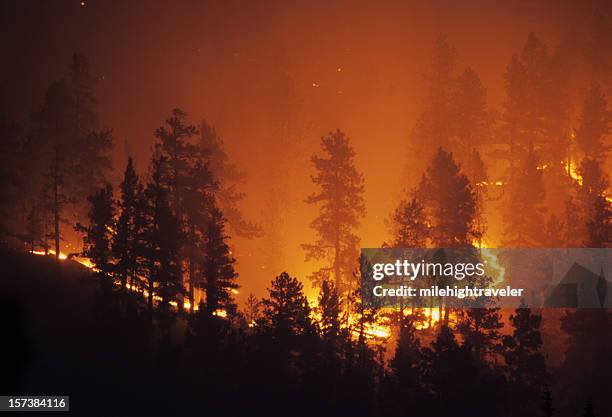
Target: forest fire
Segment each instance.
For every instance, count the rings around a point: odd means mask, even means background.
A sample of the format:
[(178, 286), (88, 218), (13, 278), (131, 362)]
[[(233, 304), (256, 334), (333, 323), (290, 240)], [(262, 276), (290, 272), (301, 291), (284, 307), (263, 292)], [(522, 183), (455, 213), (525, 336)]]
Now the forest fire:
[(489, 246), (484, 240), (482, 246), (479, 250), (480, 254), (485, 262), (485, 268), (487, 271), (489, 277), (492, 278), (492, 285), (494, 286), (503, 283), (505, 279), (505, 269), (500, 263), (498, 257), (498, 250)]
[(576, 164), (572, 161), (567, 162), (563, 161), (562, 164), (563, 165), (565, 170), (573, 181), (574, 181), (580, 186), (584, 185), (583, 184), (583, 179), (581, 175), (579, 173)]
[(612, 416), (607, 377), (612, 371), (611, 261), (612, 239), (612, 72), (612, 4), (603, 1), (415, 2), (187, 2), (64, 1), (6, 0), (0, 3), (2, 56), (0, 98), (0, 252), (4, 253), (0, 299), (7, 326), (7, 394), (69, 395), (74, 415), (134, 415), (399, 416), (546, 417)]
[[(95, 269), (95, 265), (87, 258), (70, 255), (60, 252), (58, 259), (62, 260), (66, 260), (68, 259), (73, 260), (86, 267), (89, 269)], [(53, 249), (46, 252), (41, 250), (30, 250), (29, 253), (39, 256), (50, 256), (55, 257), (56, 253)]]

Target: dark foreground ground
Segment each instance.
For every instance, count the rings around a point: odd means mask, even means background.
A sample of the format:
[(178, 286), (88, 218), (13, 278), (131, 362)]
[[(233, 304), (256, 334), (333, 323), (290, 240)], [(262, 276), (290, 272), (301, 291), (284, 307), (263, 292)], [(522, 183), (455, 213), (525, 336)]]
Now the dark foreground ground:
[(0, 390), (1, 394), (44, 395), (70, 395), (71, 414), (102, 415), (167, 414), (176, 408), (170, 405), (175, 398), (171, 392), (156, 392), (156, 386), (168, 390), (168, 385), (159, 380), (161, 374), (155, 366), (156, 360), (149, 353), (150, 338), (139, 314), (130, 321), (124, 315), (120, 321), (102, 308), (97, 308), (99, 287), (97, 279), (88, 269), (73, 261), (62, 261), (59, 269), (54, 258), (2, 251), (0, 255), (0, 263), (3, 267), (0, 277), (0, 315), (2, 323), (3, 366)]
[[(160, 320), (149, 317), (142, 299), (137, 296), (112, 291), (113, 295), (105, 298), (97, 277), (88, 268), (67, 259), (57, 264), (54, 258), (0, 250), (0, 321), (2, 328), (3, 365), (0, 380), (0, 395), (70, 395), (70, 415), (101, 416), (169, 415), (254, 416), (332, 416), (388, 415), (441, 417), (451, 416), (490, 417), (508, 415), (507, 405), (522, 398), (510, 394), (503, 381), (470, 379), (471, 371), (463, 372), (463, 361), (456, 376), (438, 384), (446, 384), (455, 401), (422, 403), (419, 412), (412, 412), (421, 402), (400, 396), (382, 397), (371, 382), (380, 377), (382, 369), (346, 368), (339, 379), (335, 361), (326, 361), (326, 349), (316, 337), (299, 339), (300, 356), (292, 349), (283, 349), (269, 337), (247, 336), (240, 327), (229, 337), (221, 338), (209, 328), (200, 328), (205, 336), (186, 338), (186, 318), (174, 316), (168, 338), (160, 337)], [(585, 399), (598, 405), (597, 417), (612, 417), (602, 410), (609, 409), (612, 387), (606, 380), (610, 366), (609, 355), (593, 360), (589, 354), (578, 351), (579, 365), (562, 377), (560, 387), (553, 395), (557, 410), (552, 417), (584, 417)], [(577, 323), (588, 343), (608, 346), (612, 336), (609, 330), (599, 332)], [(568, 400), (578, 399), (574, 408), (570, 410)], [(524, 417), (549, 416), (538, 412)], [(448, 368), (457, 368), (454, 363), (448, 363)]]

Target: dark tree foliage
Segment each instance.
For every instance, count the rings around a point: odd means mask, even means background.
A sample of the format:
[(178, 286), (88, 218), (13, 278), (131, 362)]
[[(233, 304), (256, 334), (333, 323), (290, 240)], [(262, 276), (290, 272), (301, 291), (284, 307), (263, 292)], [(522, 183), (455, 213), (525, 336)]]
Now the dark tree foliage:
[(185, 123), (186, 113), (180, 109), (174, 109), (170, 118), (166, 120), (166, 124), (156, 129), (155, 135), (159, 142), (156, 145), (158, 155), (164, 157), (166, 161), (166, 178), (169, 196), (172, 208), (179, 219), (183, 220), (185, 211), (185, 205), (184, 201), (190, 177), (191, 166), (194, 166), (199, 155), (197, 146), (189, 140), (197, 134), (197, 127)]
[(321, 317), (319, 323), (320, 330), (324, 339), (332, 341), (338, 338), (340, 334), (341, 299), (333, 283), (329, 281), (324, 281), (319, 294), (318, 307)]
[(409, 201), (405, 200), (401, 201), (391, 217), (390, 228), (393, 235), (393, 239), (390, 246), (397, 248), (401, 247), (408, 248), (422, 248), (426, 247), (429, 236), (429, 231), (427, 223), (425, 209), (421, 203), (416, 197), (412, 197)]
[(423, 175), (419, 189), (419, 194), (426, 209), (431, 223), (431, 243), (437, 247), (470, 247), (475, 233), (474, 222), (476, 204), (474, 192), (467, 177), (461, 172), (460, 167), (455, 161), (452, 154), (439, 148), (425, 174)]
[(516, 248), (525, 247), (537, 247), (542, 244), (543, 238), (541, 227), (544, 223), (544, 214), (546, 210), (544, 204), (545, 192), (544, 188), (542, 170), (538, 169), (538, 160), (534, 148), (530, 144), (527, 156), (511, 187), (507, 209), (504, 215), (504, 246)]
[(223, 310), (230, 315), (235, 315), (236, 310), (236, 306), (230, 290), (239, 288), (236, 282), (238, 275), (234, 270), (234, 264), (235, 260), (231, 255), (230, 249), (226, 241), (228, 237), (225, 233), (225, 220), (221, 212), (218, 208), (213, 208), (206, 235), (206, 243), (204, 249), (205, 254), (202, 267), (203, 285), (202, 285), (206, 292), (206, 301), (205, 305), (206, 313), (212, 315), (219, 310)]
[(256, 323), (256, 320), (259, 318), (261, 305), (260, 300), (252, 293), (250, 293), (245, 303), (245, 310), (244, 310), (246, 322), (249, 327), (253, 327)]
[(607, 199), (607, 189), (609, 184), (608, 176), (602, 169), (601, 163), (595, 159), (584, 158), (579, 167), (579, 173), (581, 177), (581, 183), (577, 184), (576, 189), (576, 200), (574, 217), (576, 238), (580, 246), (597, 247), (607, 247), (610, 242), (610, 203)]
[(112, 279), (112, 272), (114, 268), (114, 262), (111, 248), (112, 236), (112, 231), (115, 225), (114, 220), (115, 209), (113, 197), (112, 186), (108, 185), (100, 189), (87, 198), (90, 204), (90, 209), (88, 214), (89, 222), (88, 226), (77, 225), (77, 230), (84, 233), (82, 256), (89, 258), (94, 265), (98, 270), (103, 278)]
[(472, 308), (458, 311), (459, 321), (457, 325), (457, 331), (462, 336), (464, 345), (472, 352), (476, 361), (481, 364), (485, 364), (489, 360), (499, 353), (501, 336), (499, 332), (503, 325), (500, 320), (501, 318), (498, 308)]
[(606, 144), (605, 139), (606, 135), (611, 133), (610, 126), (612, 122), (612, 111), (608, 110), (607, 105), (607, 99), (605, 95), (602, 91), (599, 83), (594, 82), (591, 86), (582, 106), (582, 111), (578, 128), (576, 130), (576, 141), (580, 149), (584, 154), (586, 158), (595, 159), (604, 161), (611, 146)]
[[(499, 379), (490, 375), (476, 364), (472, 354), (467, 346), (459, 346), (452, 331), (449, 327), (442, 325), (435, 340), (430, 346), (423, 349), (424, 363), (422, 381), (429, 395), (428, 411), (433, 415), (472, 415), (476, 416), (495, 415), (501, 404), (499, 400), (499, 393), (503, 386)], [(478, 401), (470, 394), (474, 392), (478, 392)]]
[(542, 316), (523, 306), (516, 309), (514, 314), (509, 317), (513, 328), (512, 335), (507, 335), (503, 337), (504, 348), (503, 352), (510, 388), (510, 398), (521, 398), (520, 403), (509, 401), (510, 415), (517, 416), (527, 413), (535, 414), (540, 406), (542, 389), (548, 382), (545, 360), (542, 350), (542, 339), (540, 331)]
[(588, 231), (588, 247), (595, 248), (608, 248), (612, 247), (612, 203), (605, 198), (607, 197), (601, 195), (596, 197), (591, 217), (587, 225)]
[[(426, 408), (424, 402), (426, 395), (421, 380), (424, 370), (423, 354), (420, 340), (417, 334), (415, 317), (411, 315), (405, 318), (400, 326), (398, 339), (394, 355), (389, 364), (389, 368), (382, 383), (381, 405), (386, 415), (408, 416), (425, 412)], [(396, 402), (395, 398), (402, 398), (401, 402)], [(404, 404), (412, 404), (409, 408)]]
[(364, 188), (363, 176), (359, 173), (354, 164), (355, 153), (344, 133), (338, 130), (321, 139), (324, 156), (313, 156), (312, 160), (316, 173), (312, 178), (313, 183), (319, 187), (319, 191), (309, 196), (305, 202), (320, 206), (319, 214), (311, 224), (311, 228), (317, 232), (317, 239), (314, 243), (301, 245), (306, 252), (306, 260), (330, 261), (330, 265), (322, 268), (312, 274), (311, 278), (316, 285), (320, 286), (324, 280), (333, 279), (336, 287), (341, 294), (356, 287), (350, 278), (355, 266), (355, 261), (358, 257), (359, 238), (354, 232), (365, 215)]
[(567, 310), (565, 314), (561, 319), (561, 328), (568, 336), (564, 361), (559, 372), (559, 378), (561, 382), (560, 398), (564, 409), (573, 414), (578, 414), (583, 406), (585, 401), (590, 400), (601, 415), (609, 415), (612, 411), (609, 400), (609, 386), (601, 381), (602, 376), (609, 375), (612, 371), (612, 360), (609, 353), (612, 348), (612, 318), (608, 309), (583, 309)]
[(121, 281), (122, 287), (125, 288), (129, 277), (131, 287), (137, 286), (138, 263), (138, 241), (139, 229), (138, 218), (141, 214), (139, 211), (138, 199), (143, 190), (138, 176), (134, 169), (132, 157), (129, 157), (123, 180), (120, 186), (120, 199), (118, 203), (119, 212), (119, 216), (116, 223), (116, 230), (113, 237), (112, 248), (113, 253), (116, 263), (115, 270)]
[(584, 225), (582, 221), (581, 208), (576, 198), (570, 197), (565, 203), (563, 237), (563, 247), (582, 247), (584, 243)]
[(545, 149), (543, 163), (549, 165), (551, 170), (560, 172), (562, 167), (558, 162), (567, 159), (570, 136), (566, 121), (569, 116), (571, 105), (567, 97), (566, 56), (559, 51), (551, 53), (548, 47), (532, 32), (528, 37), (521, 53), (512, 57), (505, 74), (506, 94), (502, 116), (502, 144), (505, 150), (499, 155), (509, 162), (509, 180), (513, 181), (527, 158), (531, 142), (538, 149)]
[(290, 277), (288, 273), (283, 272), (272, 281), (271, 285), (268, 289), (269, 294), (269, 298), (264, 298), (261, 302), (263, 310), (258, 324), (262, 330), (269, 333), (282, 344), (286, 344), (293, 337), (305, 334), (312, 331), (312, 323), (310, 319), (310, 308), (307, 299), (303, 292), (303, 285), (295, 278)]
[[(206, 233), (210, 223), (213, 204), (214, 194), (218, 192), (218, 182), (211, 171), (210, 152), (202, 149), (197, 142), (198, 130), (196, 126), (188, 124), (186, 120), (187, 115), (182, 109), (174, 109), (170, 118), (166, 120), (165, 124), (156, 130), (155, 135), (158, 140), (156, 147), (157, 154), (165, 158), (166, 171), (163, 179), (167, 188), (171, 210), (178, 220), (182, 233), (179, 251), (181, 271), (181, 280), (189, 283), (188, 295), (190, 308), (194, 308), (194, 287), (202, 284), (198, 281), (202, 271), (207, 241)], [(186, 263), (189, 271), (183, 271)]]
[(161, 297), (160, 309), (167, 313), (170, 309), (169, 302), (177, 300), (177, 296), (183, 292), (180, 259), (180, 250), (183, 239), (180, 223), (171, 208), (170, 193), (167, 185), (167, 160), (162, 156), (152, 158), (150, 170), (150, 179), (139, 201), (139, 209), (142, 216), (139, 240), (139, 250), (144, 272), (146, 277), (146, 285), (149, 313), (153, 311), (155, 294)]

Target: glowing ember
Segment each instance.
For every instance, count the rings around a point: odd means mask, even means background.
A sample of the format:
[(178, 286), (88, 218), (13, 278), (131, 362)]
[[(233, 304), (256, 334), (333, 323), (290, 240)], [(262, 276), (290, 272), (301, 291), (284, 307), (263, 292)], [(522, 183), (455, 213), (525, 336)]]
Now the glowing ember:
[(569, 162), (562, 162), (563, 165), (565, 169), (568, 174), (578, 185), (582, 186), (583, 184), (583, 180), (582, 176), (578, 173), (577, 166), (574, 162), (570, 160)]
[(416, 314), (421, 315), (424, 319), (414, 322), (414, 328), (418, 330), (422, 330), (427, 329), (436, 325), (440, 320), (440, 315), (441, 309), (437, 308), (420, 308), (418, 309), (411, 309), (406, 311), (405, 315), (409, 315)]
[(485, 186), (503, 186), (504, 184), (504, 182), (500, 180), (494, 182), (490, 182), (484, 181), (476, 183), (476, 186), (484, 187)]
[(391, 330), (389, 325), (380, 324), (374, 323), (376, 324), (369, 324), (365, 326), (365, 333), (366, 337), (371, 338), (380, 338), (385, 339), (391, 336)]

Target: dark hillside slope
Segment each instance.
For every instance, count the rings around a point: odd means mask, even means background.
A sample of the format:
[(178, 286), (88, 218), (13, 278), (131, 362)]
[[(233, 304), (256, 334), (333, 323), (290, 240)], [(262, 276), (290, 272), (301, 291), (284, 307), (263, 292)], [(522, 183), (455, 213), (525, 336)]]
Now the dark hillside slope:
[(4, 366), (0, 390), (1, 394), (46, 395), (71, 395), (71, 410), (84, 415), (102, 415), (167, 414), (165, 400), (169, 395), (156, 395), (156, 359), (145, 315), (138, 308), (138, 300), (128, 297), (118, 306), (118, 295), (108, 298), (101, 295), (98, 279), (90, 270), (73, 261), (63, 259), (58, 267), (54, 258), (4, 251), (0, 253), (1, 270), (0, 274), (0, 305), (3, 334)]

